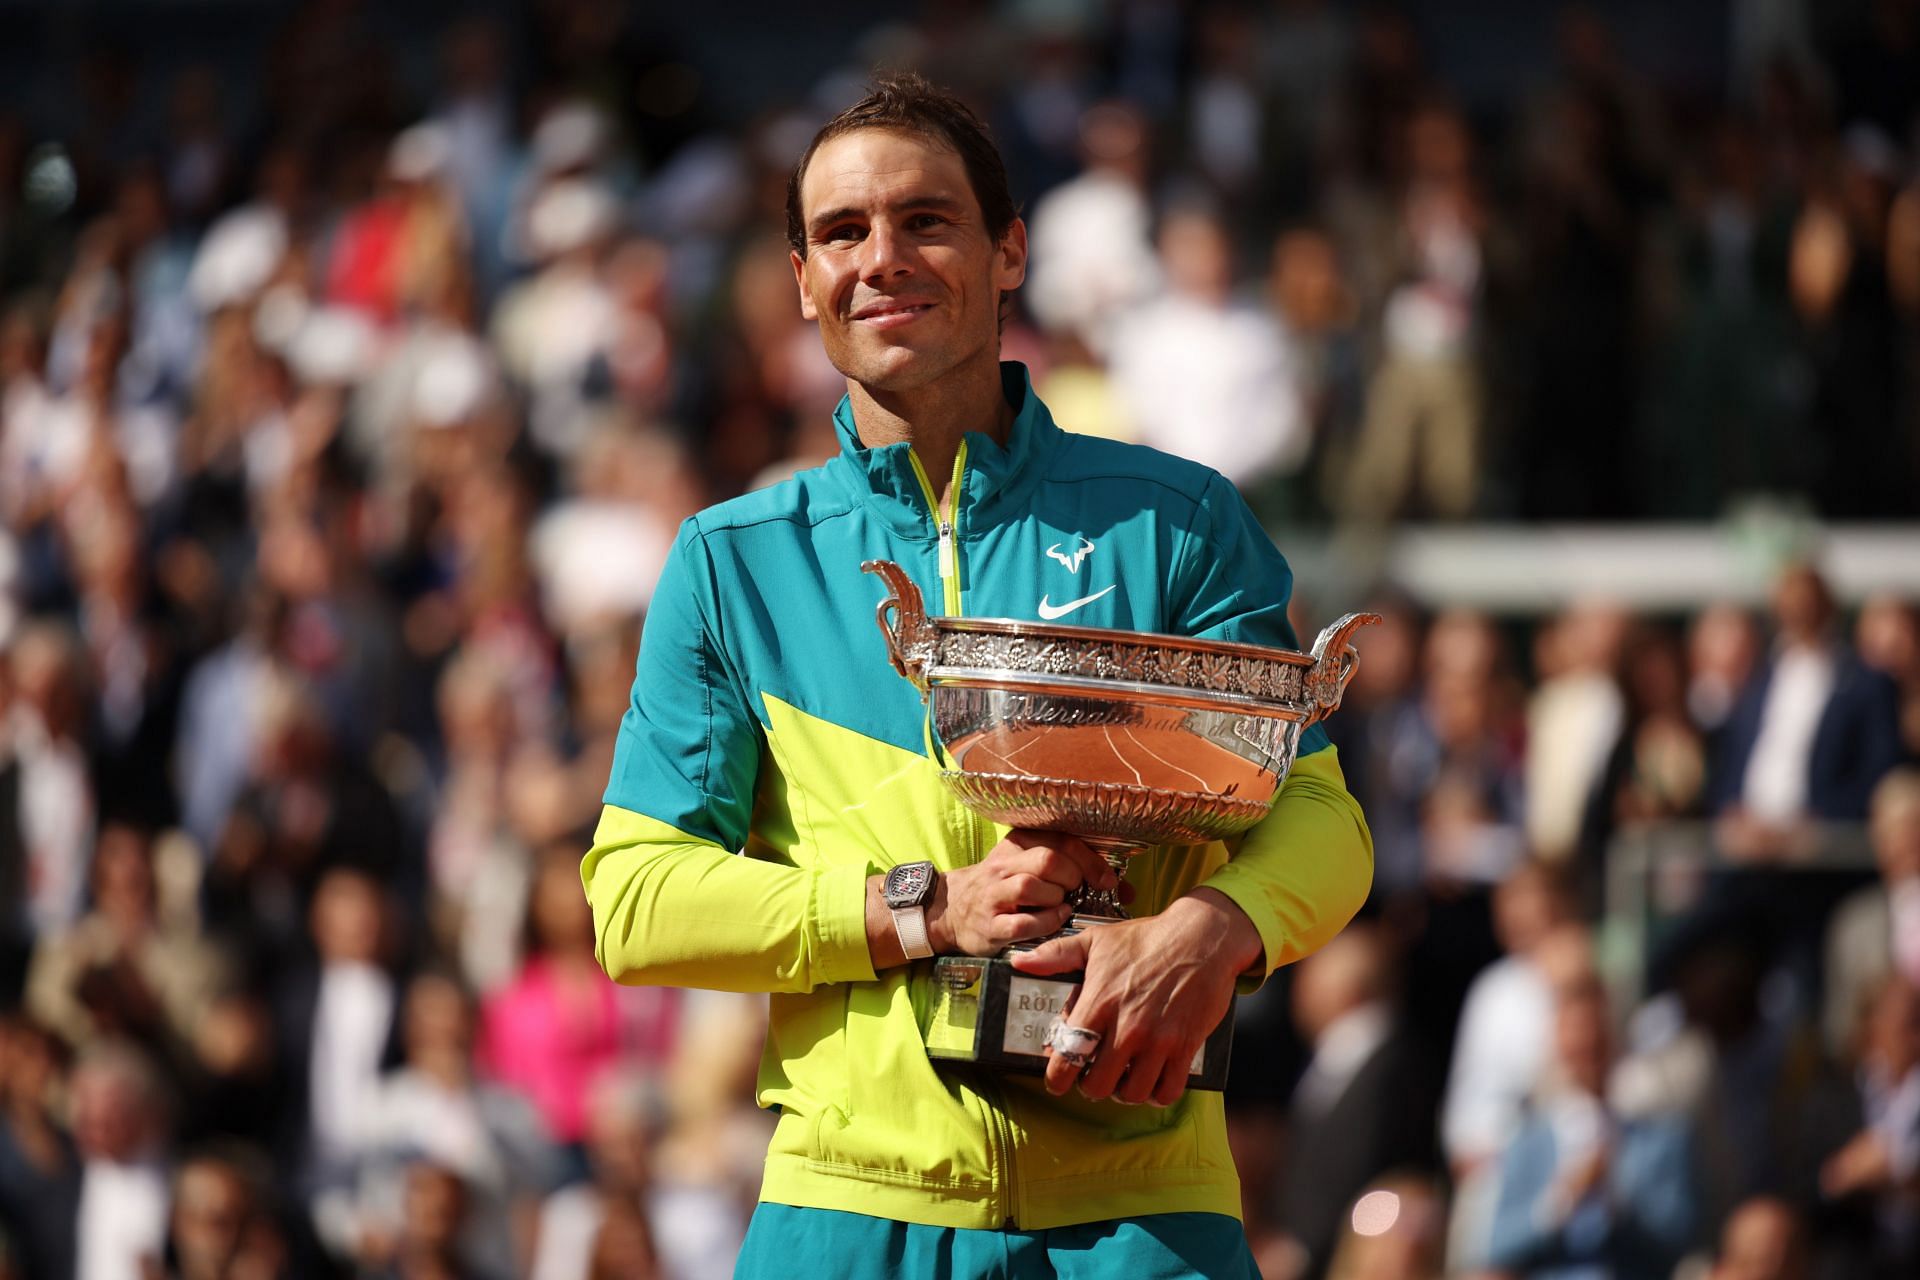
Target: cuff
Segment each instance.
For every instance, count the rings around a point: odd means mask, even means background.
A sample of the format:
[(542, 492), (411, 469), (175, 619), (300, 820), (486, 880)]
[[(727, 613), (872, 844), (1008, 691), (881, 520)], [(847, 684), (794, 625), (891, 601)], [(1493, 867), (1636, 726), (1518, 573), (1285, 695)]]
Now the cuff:
[(838, 865), (819, 868), (813, 875), (811, 913), (812, 980), (815, 984), (874, 980), (876, 976), (866, 929), (867, 882), (872, 871), (865, 863), (850, 866)]

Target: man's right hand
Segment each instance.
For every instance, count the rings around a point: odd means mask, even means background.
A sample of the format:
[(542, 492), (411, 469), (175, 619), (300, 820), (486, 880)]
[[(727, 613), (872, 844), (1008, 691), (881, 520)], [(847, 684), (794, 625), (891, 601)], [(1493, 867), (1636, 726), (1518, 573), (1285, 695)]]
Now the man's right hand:
[(1042, 937), (1063, 926), (1073, 913), (1066, 896), (1084, 883), (1113, 890), (1118, 879), (1108, 865), (1080, 839), (1062, 833), (1014, 829), (980, 863), (946, 872), (926, 916), (930, 942), (936, 954), (994, 955), (1013, 942)]

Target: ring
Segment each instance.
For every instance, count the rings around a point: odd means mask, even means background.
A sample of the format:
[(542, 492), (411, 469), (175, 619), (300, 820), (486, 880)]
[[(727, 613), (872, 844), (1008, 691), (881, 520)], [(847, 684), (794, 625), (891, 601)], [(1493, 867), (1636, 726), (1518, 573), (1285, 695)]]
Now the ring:
[(1044, 1044), (1053, 1050), (1055, 1057), (1077, 1068), (1085, 1068), (1091, 1061), (1102, 1037), (1100, 1033), (1084, 1028), (1069, 1025), (1061, 1018), (1056, 1018), (1049, 1028)]

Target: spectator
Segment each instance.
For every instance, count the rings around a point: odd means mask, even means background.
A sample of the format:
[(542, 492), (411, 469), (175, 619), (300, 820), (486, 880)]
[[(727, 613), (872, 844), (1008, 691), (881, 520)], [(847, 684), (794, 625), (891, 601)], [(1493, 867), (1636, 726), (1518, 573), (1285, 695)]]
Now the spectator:
[(161, 918), (151, 835), (120, 823), (104, 827), (92, 859), (93, 909), (70, 930), (48, 936), (36, 951), (27, 998), (37, 1017), (78, 1049), (104, 1038), (134, 1040), (161, 1059), (183, 1068), (192, 1062), (195, 1036), (228, 978), (226, 958), (189, 922)]
[(1168, 215), (1160, 225), (1158, 245), (1166, 293), (1121, 315), (1112, 334), (1110, 365), (1115, 388), (1137, 422), (1139, 441), (1210, 465), (1246, 490), (1298, 468), (1310, 445), (1306, 418), (1284, 334), (1264, 310), (1232, 300), (1233, 253), (1225, 227), (1213, 215), (1190, 209)]
[[(725, 1280), (745, 1231), (739, 1207), (722, 1187), (686, 1183), (664, 1165), (658, 1145), (667, 1119), (657, 1091), (642, 1075), (603, 1076), (588, 1101), (589, 1180), (567, 1186), (549, 1196), (541, 1212), (538, 1252), (530, 1272), (534, 1280), (563, 1280), (593, 1273), (587, 1258), (606, 1254), (616, 1238), (638, 1238), (663, 1280)], [(632, 1214), (632, 1224), (622, 1223), (620, 1211)]]
[(1853, 1227), (1841, 1243), (1858, 1274), (1891, 1275), (1910, 1273), (1920, 1256), (1920, 1107), (1920, 989), (1898, 974), (1889, 976), (1874, 994), (1861, 1030), (1853, 1094), (1852, 1131), (1840, 1130), (1816, 1166), (1819, 1196), (1832, 1210), (1854, 1209)]
[(1869, 811), (1869, 833), (1879, 873), (1878, 883), (1861, 889), (1840, 903), (1827, 931), (1824, 1007), (1822, 1024), (1830, 1051), (1840, 1054), (1856, 1040), (1858, 1018), (1869, 993), (1895, 972), (1920, 986), (1920, 770), (1904, 766), (1887, 774), (1874, 789)]
[(73, 1275), (77, 1243), (74, 1232), (81, 1190), (81, 1160), (57, 1113), (66, 1081), (61, 1045), (51, 1031), (18, 1017), (0, 1014), (0, 1232), (8, 1236), (10, 1255), (23, 1277), (60, 1277)]
[(472, 1209), (460, 1217), (459, 1255), (470, 1274), (518, 1275), (531, 1252), (526, 1227), (538, 1201), (558, 1175), (556, 1153), (536, 1111), (519, 1096), (479, 1081), (474, 1069), (474, 1012), (469, 995), (451, 978), (428, 972), (408, 985), (403, 1012), (405, 1056), (401, 1067), (385, 1075), (360, 1116), (352, 1197), (323, 1204), (323, 1213), (340, 1215), (335, 1228), (357, 1256), (364, 1256), (385, 1238), (406, 1238), (411, 1222), (392, 1218), (397, 1206), (412, 1218), (415, 1196), (430, 1193), (436, 1206), (442, 1191), (421, 1184), (422, 1161), (462, 1186), (461, 1198)]
[(1810, 1275), (1805, 1226), (1798, 1211), (1791, 1204), (1778, 1198), (1762, 1196), (1746, 1201), (1728, 1218), (1708, 1280), (1809, 1280)]
[(262, 1201), (262, 1193), (253, 1177), (236, 1161), (205, 1153), (183, 1162), (174, 1176), (166, 1271), (167, 1280), (258, 1280), (286, 1272), (288, 1257), (277, 1227)]
[(1296, 1020), (1314, 1050), (1290, 1105), (1284, 1190), (1277, 1220), (1299, 1246), (1299, 1276), (1325, 1276), (1350, 1205), (1371, 1180), (1391, 1169), (1431, 1167), (1434, 1157), (1430, 1120), (1433, 1104), (1429, 1066), (1400, 1025), (1392, 1002), (1389, 954), (1385, 937), (1375, 928), (1355, 924), (1303, 964), (1294, 988)]
[(1444, 1253), (1446, 1212), (1444, 1196), (1432, 1182), (1404, 1174), (1383, 1179), (1355, 1201), (1329, 1273), (1329, 1280), (1439, 1280), (1445, 1269)]
[(1778, 633), (1772, 661), (1751, 680), (1733, 711), (1709, 780), (1709, 805), (1721, 818), (1721, 841), (1731, 856), (1760, 859), (1782, 856), (1802, 823), (1864, 819), (1872, 785), (1901, 758), (1895, 694), (1886, 676), (1868, 669), (1834, 632), (1836, 608), (1826, 582), (1810, 565), (1786, 569), (1775, 584), (1773, 603)]
[(137, 1280), (160, 1262), (167, 1228), (169, 1191), (165, 1160), (167, 1098), (150, 1063), (136, 1049), (104, 1041), (85, 1052), (75, 1064), (71, 1086), (73, 1139), (81, 1161), (78, 1203), (71, 1225), (76, 1243), (75, 1280)]
[(1556, 1005), (1552, 1072), (1537, 1096), (1537, 1107), (1501, 1158), (1500, 1188), (1489, 1250), (1492, 1266), (1541, 1278), (1581, 1276), (1637, 1277), (1668, 1274), (1680, 1258), (1694, 1228), (1695, 1207), (1684, 1124), (1673, 1118), (1627, 1119), (1616, 1114), (1607, 1103), (1607, 1079), (1612, 1063), (1606, 999), (1596, 978), (1561, 991)]
[(587, 1102), (597, 1080), (621, 1066), (644, 1069), (663, 1066), (671, 1051), (679, 992), (665, 988), (623, 988), (609, 981), (597, 963), (592, 916), (578, 883), (577, 850), (570, 843), (543, 850), (535, 871), (526, 917), (526, 959), (516, 977), (486, 1002), (478, 1060), (485, 1075), (525, 1096), (538, 1110), (549, 1135), (561, 1143), (579, 1144), (587, 1137)]

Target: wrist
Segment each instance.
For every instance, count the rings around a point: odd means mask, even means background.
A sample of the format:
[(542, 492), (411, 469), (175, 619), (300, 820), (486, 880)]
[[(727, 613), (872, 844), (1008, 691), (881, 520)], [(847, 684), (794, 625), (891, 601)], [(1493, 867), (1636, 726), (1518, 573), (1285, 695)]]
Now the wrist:
[(1174, 918), (1189, 926), (1196, 937), (1216, 947), (1218, 956), (1237, 974), (1255, 970), (1263, 963), (1265, 948), (1257, 927), (1232, 898), (1217, 889), (1203, 886), (1192, 890), (1174, 901), (1161, 915)]

